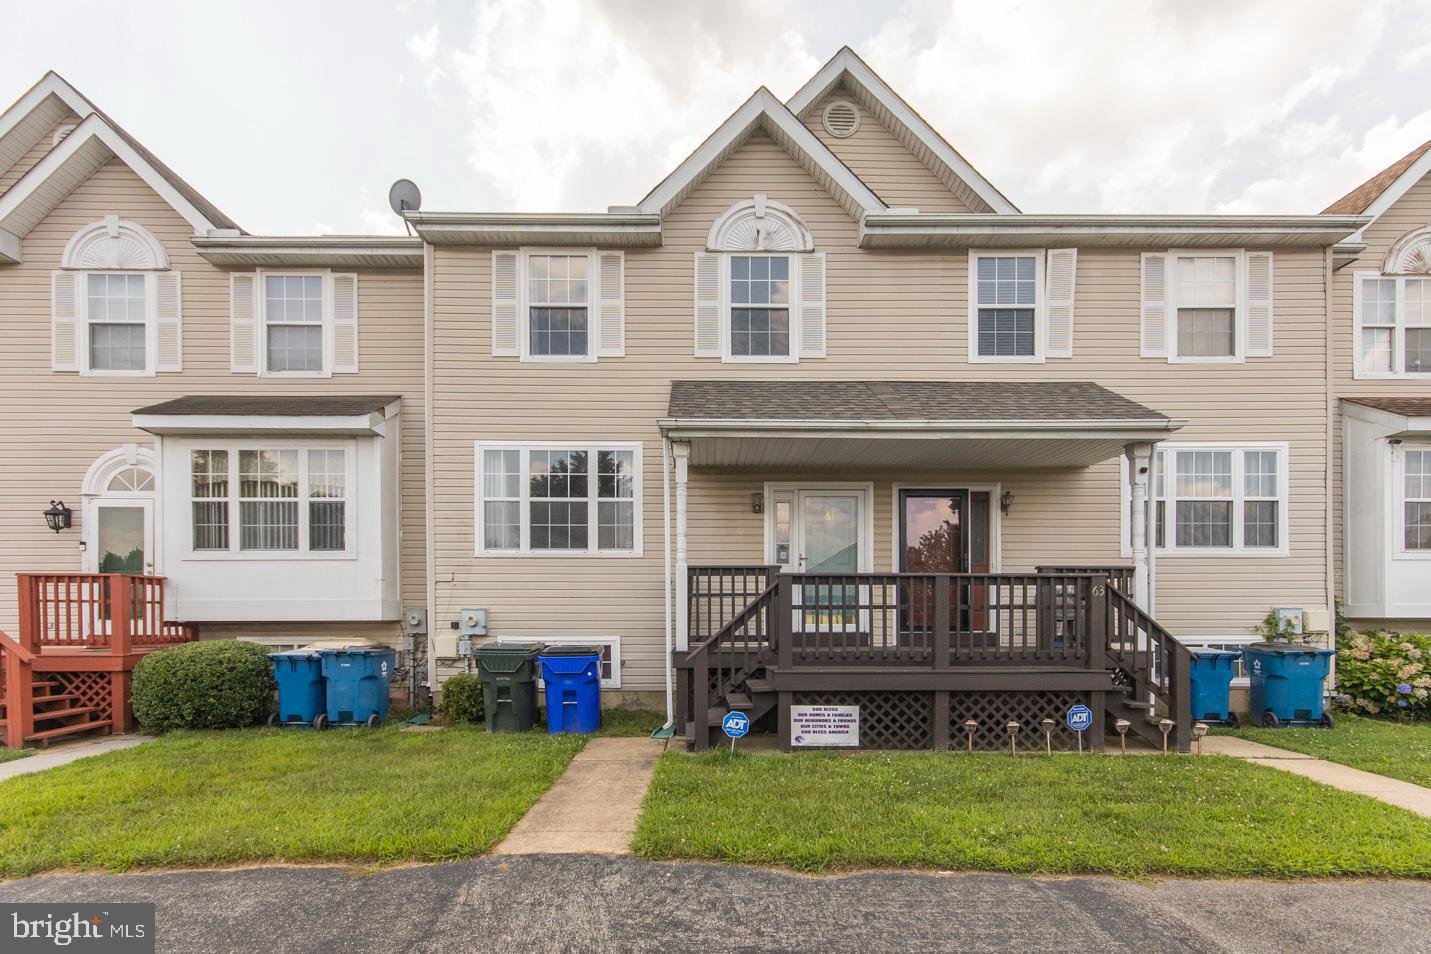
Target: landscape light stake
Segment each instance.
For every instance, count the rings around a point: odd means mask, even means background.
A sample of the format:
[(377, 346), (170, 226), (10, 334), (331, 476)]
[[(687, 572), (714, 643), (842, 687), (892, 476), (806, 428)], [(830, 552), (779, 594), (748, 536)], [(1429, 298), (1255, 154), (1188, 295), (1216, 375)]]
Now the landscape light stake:
[(1052, 751), (1051, 746), (1051, 735), (1055, 725), (1055, 721), (1051, 718), (1044, 718), (1040, 723), (1043, 729), (1046, 739), (1046, 752), (1051, 755)]
[(1206, 723), (1198, 722), (1193, 725), (1192, 730), (1193, 735), (1196, 741), (1196, 751), (1198, 755), (1202, 755), (1201, 748), (1202, 738), (1208, 733), (1209, 727)]
[(1126, 755), (1126, 737), (1131, 723), (1125, 719), (1117, 719), (1115, 722), (1115, 728), (1120, 736), (1120, 742), (1121, 754)]
[(1162, 733), (1163, 755), (1168, 754), (1168, 742), (1169, 734), (1174, 724), (1172, 720), (1164, 718), (1158, 721), (1158, 726)]
[(976, 720), (968, 719), (963, 724), (967, 737), (968, 752), (971, 753), (974, 751), (973, 746), (974, 735), (979, 723)]
[(1011, 754), (1016, 754), (1016, 744), (1017, 734), (1020, 728), (1020, 724), (1016, 721), (1010, 720), (1007, 725), (1010, 738)]

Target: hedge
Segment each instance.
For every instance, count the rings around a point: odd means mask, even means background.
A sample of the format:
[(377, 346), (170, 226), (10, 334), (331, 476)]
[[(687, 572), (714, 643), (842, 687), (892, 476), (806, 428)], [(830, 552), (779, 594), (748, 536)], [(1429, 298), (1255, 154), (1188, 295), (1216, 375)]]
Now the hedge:
[(136, 720), (150, 730), (237, 728), (261, 723), (268, 715), (275, 684), (267, 648), (251, 642), (225, 640), (187, 643), (149, 654), (136, 665), (133, 675), (133, 706)]

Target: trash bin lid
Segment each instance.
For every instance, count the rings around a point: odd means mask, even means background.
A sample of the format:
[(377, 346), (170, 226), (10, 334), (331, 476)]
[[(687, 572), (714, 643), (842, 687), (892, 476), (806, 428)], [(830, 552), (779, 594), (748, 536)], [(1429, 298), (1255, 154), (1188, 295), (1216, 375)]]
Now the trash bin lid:
[(294, 650), (274, 652), (267, 654), (270, 659), (310, 658), (318, 655), (318, 651), (309, 649)]
[(546, 656), (600, 656), (603, 650), (603, 646), (582, 644), (547, 645), (542, 651), (541, 655)]
[(1189, 651), (1198, 659), (1218, 660), (1224, 658), (1234, 658), (1241, 654), (1237, 651), (1201, 649), (1193, 649)]
[(537, 642), (489, 642), (475, 647), (474, 654), (478, 656), (502, 657), (511, 656), (534, 656), (543, 651), (545, 647), (543, 643)]

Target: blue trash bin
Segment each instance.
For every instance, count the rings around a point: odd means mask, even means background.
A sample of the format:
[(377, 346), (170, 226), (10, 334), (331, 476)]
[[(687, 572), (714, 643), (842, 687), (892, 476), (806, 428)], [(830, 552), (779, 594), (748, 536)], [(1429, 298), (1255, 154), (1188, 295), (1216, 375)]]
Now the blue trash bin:
[(364, 725), (375, 727), (386, 721), (389, 710), (388, 687), (394, 672), (396, 657), (395, 650), (384, 648), (321, 649), (322, 671), (327, 681), (326, 720), (331, 725)]
[(1235, 663), (1239, 653), (1230, 651), (1195, 651), (1190, 669), (1191, 710), (1193, 718), (1199, 721), (1224, 723), (1236, 727), (1238, 723), (1237, 716), (1230, 711), (1229, 695), (1230, 683), (1234, 675)]
[(1324, 682), (1330, 670), (1330, 662), (1335, 650), (1313, 648), (1285, 643), (1262, 642), (1246, 646), (1244, 653), (1251, 684), (1251, 712), (1253, 720), (1263, 727), (1276, 727), (1289, 724), (1312, 724), (1332, 727), (1332, 718), (1324, 710)]
[(319, 718), (324, 716), (326, 707), (326, 689), (320, 657), (317, 652), (305, 651), (269, 653), (274, 669), (274, 675), (278, 689), (278, 711), (269, 717), (269, 725), (309, 725), (320, 728)]
[(592, 733), (600, 728), (600, 650), (597, 646), (548, 646), (538, 658), (541, 676), (545, 684), (546, 715), (549, 734)]

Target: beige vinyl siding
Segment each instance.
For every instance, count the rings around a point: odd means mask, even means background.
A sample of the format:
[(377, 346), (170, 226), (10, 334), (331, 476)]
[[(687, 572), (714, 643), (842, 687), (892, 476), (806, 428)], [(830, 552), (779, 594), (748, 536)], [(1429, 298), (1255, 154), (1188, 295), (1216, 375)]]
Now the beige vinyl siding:
[[(1407, 233), (1431, 225), (1431, 176), (1427, 176), (1411, 188), (1365, 231), (1366, 248), (1357, 261), (1338, 270), (1333, 277), (1333, 306), (1335, 394), (1337, 398), (1426, 396), (1431, 393), (1431, 381), (1424, 377), (1359, 379), (1355, 378), (1356, 336), (1353, 301), (1355, 272), (1380, 271), (1391, 247)], [(1343, 522), (1342, 440), (1340, 406), (1334, 408), (1335, 473), (1334, 478), (1334, 555), (1339, 594), (1342, 586), (1342, 563), (1344, 559)], [(1376, 625), (1387, 625), (1383, 620)]]
[[(425, 604), (422, 280), (419, 270), (379, 270), (359, 272), (361, 373), (317, 380), (263, 379), (229, 372), (229, 274), (200, 259), (189, 240), (193, 229), (124, 164), (114, 159), (73, 192), (24, 240), (24, 263), (0, 268), (0, 325), (4, 326), (6, 347), (0, 350), (0, 391), (10, 423), (0, 436), (0, 629), (16, 627), (15, 572), (78, 572), (81, 568), (81, 479), (96, 457), (129, 441), (152, 449), (154, 437), (129, 426), (132, 409), (182, 395), (208, 393), (246, 394), (365, 393), (402, 395), (402, 594), (406, 604)], [(50, 277), (70, 236), (78, 229), (112, 213), (146, 226), (163, 244), (174, 266), (182, 272), (183, 372), (146, 378), (90, 377), (50, 371)], [(61, 498), (74, 510), (75, 528), (59, 534), (47, 530), (40, 513), (52, 498)], [(298, 631), (319, 633), (325, 626), (304, 623)], [(205, 635), (242, 630), (208, 627)]]
[[(910, 151), (861, 103), (842, 88), (837, 88), (807, 109), (801, 117), (808, 128), (846, 165), (888, 205), (894, 207), (913, 207), (925, 212), (967, 213), (972, 210)], [(835, 137), (823, 125), (823, 115), (827, 104), (834, 100), (848, 102), (859, 114), (859, 126), (855, 133), (847, 137)]]
[(46, 155), (54, 146), (53, 137), (61, 125), (77, 125), (80, 120), (78, 116), (71, 112), (46, 131), (39, 141), (8, 170), (0, 170), (0, 195), (4, 194)]
[[(1189, 419), (1180, 441), (1288, 441), (1291, 447), (1291, 557), (1160, 558), (1157, 616), (1178, 635), (1244, 635), (1274, 605), (1326, 606), (1323, 486), (1325, 465), (1322, 252), (1277, 252), (1275, 257), (1276, 357), (1232, 365), (1178, 365), (1139, 357), (1139, 256), (1136, 250), (1080, 250), (1074, 357), (1038, 365), (967, 364), (967, 253), (860, 250), (856, 223), (766, 135), (756, 133), (665, 220), (663, 248), (626, 251), (626, 357), (577, 366), (528, 363), (490, 356), (490, 249), (434, 247), (434, 476), (437, 513), (435, 631), (444, 631), (462, 607), (488, 607), (492, 635), (617, 635), (623, 639), (623, 690), (657, 690), (662, 686), (663, 640), (660, 419), (672, 378), (788, 379), (1093, 380), (1171, 416)], [(732, 204), (759, 191), (797, 210), (828, 257), (828, 357), (792, 364), (727, 364), (692, 357), (693, 252), (703, 247), (711, 222)], [(474, 557), (474, 440), (644, 441), (644, 557)], [(1018, 497), (1004, 527), (1004, 569), (1029, 569), (1037, 563), (1118, 561), (1120, 496), (1118, 464), (1111, 461), (1086, 470), (970, 475), (1003, 482)], [(782, 473), (692, 471), (690, 497), (691, 561), (761, 561), (761, 520), (751, 513), (750, 494)], [(887, 568), (891, 550), (890, 483), (958, 484), (960, 473), (880, 474), (874, 461), (851, 460), (848, 470), (819, 475), (833, 481), (876, 479), (876, 567)]]

